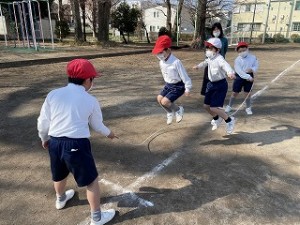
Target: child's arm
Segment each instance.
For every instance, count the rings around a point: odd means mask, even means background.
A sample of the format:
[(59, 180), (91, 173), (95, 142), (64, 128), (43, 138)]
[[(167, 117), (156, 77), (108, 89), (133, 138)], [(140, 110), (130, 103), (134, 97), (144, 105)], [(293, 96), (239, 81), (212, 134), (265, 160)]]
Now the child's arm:
[(197, 70), (198, 69), (200, 69), (206, 67), (208, 64), (206, 60), (202, 62), (197, 65), (196, 65), (192, 68)]
[(241, 60), (239, 60), (239, 57), (235, 59), (234, 66), (235, 72), (243, 79), (250, 81), (254, 80), (253, 79), (250, 75), (245, 72), (242, 68)]
[(221, 68), (226, 72), (227, 76), (231, 79), (235, 79), (235, 73), (233, 69), (231, 67), (229, 63), (226, 63), (228, 62), (224, 60), (226, 59), (223, 59), (220, 64)]
[(186, 71), (180, 60), (178, 60), (176, 64), (176, 65), (178, 72), (179, 75), (181, 79), (185, 85), (185, 92), (188, 93), (189, 93), (192, 87), (192, 83), (191, 80)]
[(258, 69), (259, 65), (258, 59), (254, 56), (255, 58), (255, 60), (251, 68), (254, 74), (256, 74)]

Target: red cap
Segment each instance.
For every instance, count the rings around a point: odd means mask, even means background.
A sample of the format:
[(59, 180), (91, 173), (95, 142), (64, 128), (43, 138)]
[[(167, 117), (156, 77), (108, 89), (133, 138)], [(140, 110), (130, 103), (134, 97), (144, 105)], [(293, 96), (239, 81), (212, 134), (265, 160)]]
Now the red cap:
[(84, 79), (93, 78), (99, 75), (93, 65), (88, 60), (84, 59), (75, 59), (71, 61), (70, 61), (67, 66), (67, 73), (70, 78), (75, 78)]
[(239, 48), (242, 47), (247, 47), (248, 49), (248, 43), (244, 42), (239, 42), (236, 48), (237, 52)]
[(168, 35), (163, 35), (158, 38), (152, 51), (153, 54), (157, 54), (163, 52), (164, 49), (169, 48), (170, 48), (172, 44), (172, 40), (171, 39)]

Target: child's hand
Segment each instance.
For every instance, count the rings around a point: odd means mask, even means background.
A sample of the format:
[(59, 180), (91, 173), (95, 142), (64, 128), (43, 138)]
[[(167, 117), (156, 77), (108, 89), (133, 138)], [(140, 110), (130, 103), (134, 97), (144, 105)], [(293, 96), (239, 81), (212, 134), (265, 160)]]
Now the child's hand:
[(250, 68), (246, 70), (246, 73), (253, 73), (253, 70)]
[(191, 95), (190, 92), (185, 92), (185, 96), (190, 96)]
[(120, 138), (117, 136), (112, 132), (110, 132), (110, 133), (107, 137), (111, 139), (117, 138), (118, 139)]
[(246, 81), (253, 82), (255, 80), (251, 77)]
[(193, 67), (194, 70), (198, 70), (198, 66), (197, 65)]
[(228, 73), (228, 77), (231, 79), (235, 79), (236, 77), (234, 73), (230, 73), (229, 75)]

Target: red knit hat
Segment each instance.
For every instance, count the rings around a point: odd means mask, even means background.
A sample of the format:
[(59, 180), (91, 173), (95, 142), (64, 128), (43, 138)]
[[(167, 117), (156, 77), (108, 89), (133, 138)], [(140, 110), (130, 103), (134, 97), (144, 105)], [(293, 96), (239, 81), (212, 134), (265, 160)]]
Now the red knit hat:
[(99, 75), (93, 65), (88, 60), (84, 59), (75, 59), (71, 61), (70, 61), (67, 66), (67, 73), (70, 78), (74, 78), (83, 79), (93, 78), (99, 76)]
[(164, 49), (169, 48), (171, 47), (172, 43), (172, 41), (170, 37), (166, 35), (163, 35), (158, 38), (152, 51), (153, 54), (157, 54), (163, 52)]
[(239, 48), (242, 47), (247, 47), (248, 49), (248, 43), (244, 42), (239, 42), (236, 48), (236, 50), (237, 52)]

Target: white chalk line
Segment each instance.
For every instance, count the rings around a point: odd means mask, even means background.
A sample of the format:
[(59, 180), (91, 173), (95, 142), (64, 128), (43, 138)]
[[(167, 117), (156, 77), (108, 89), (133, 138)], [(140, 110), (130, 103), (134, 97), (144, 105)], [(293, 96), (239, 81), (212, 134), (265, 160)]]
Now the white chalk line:
[[(129, 194), (132, 200), (134, 200), (138, 201), (140, 205), (147, 207), (151, 207), (155, 205), (151, 202), (146, 200), (139, 197), (135, 194), (134, 194), (132, 190), (127, 188), (124, 188), (120, 185), (114, 183), (105, 179), (102, 179), (98, 182), (108, 186), (109, 186), (115, 191), (120, 194), (125, 194), (125, 193)], [(112, 199), (114, 198), (113, 196)]]
[[(171, 156), (155, 167), (149, 172), (140, 177), (133, 183), (124, 188), (121, 186), (113, 183), (109, 181), (103, 179), (98, 182), (102, 182), (100, 183), (111, 185), (115, 191), (120, 191), (123, 193), (129, 193), (132, 198), (139, 201), (139, 203), (145, 204), (148, 206), (150, 206), (146, 204), (153, 204), (152, 206), (154, 206), (154, 204), (151, 202), (143, 199), (134, 194), (131, 190), (139, 186), (144, 182), (148, 181), (154, 178), (165, 168), (180, 156), (184, 152), (181, 150), (178, 151), (173, 153)], [(270, 82), (270, 84), (274, 83), (280, 78), (283, 76), (290, 70), (298, 63), (300, 62), (300, 60), (298, 60), (290, 66), (283, 71)], [(250, 98), (255, 99), (265, 92), (269, 87), (269, 85), (266, 85), (265, 87), (255, 93), (255, 94)], [(86, 225), (89, 221), (88, 217), (87, 219), (86, 219), (77, 225)]]

